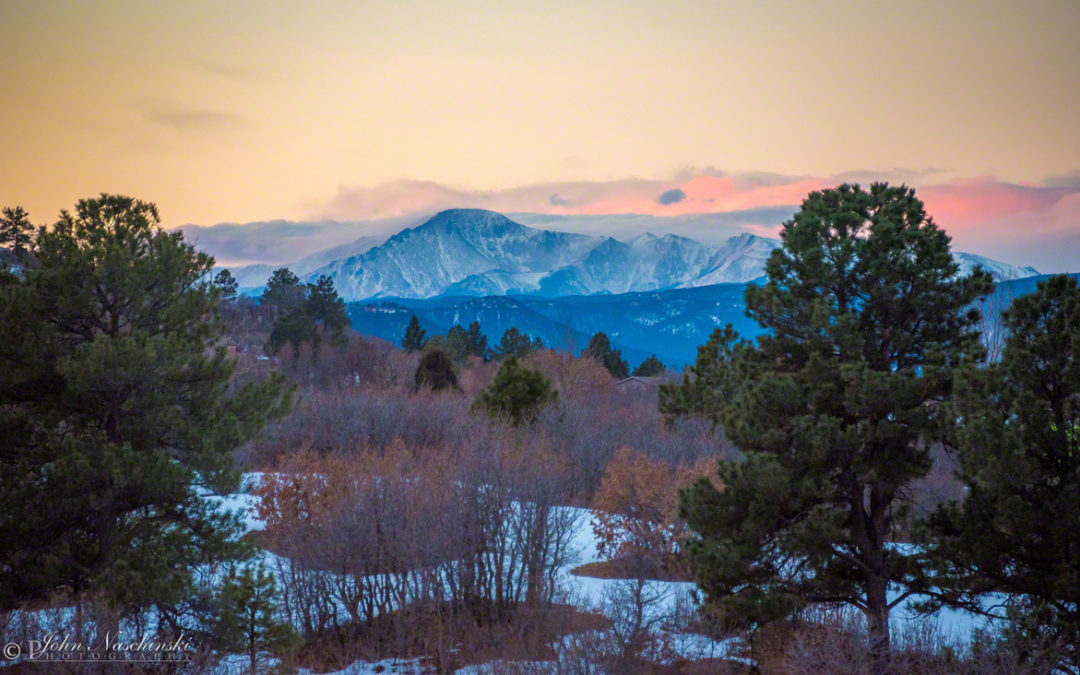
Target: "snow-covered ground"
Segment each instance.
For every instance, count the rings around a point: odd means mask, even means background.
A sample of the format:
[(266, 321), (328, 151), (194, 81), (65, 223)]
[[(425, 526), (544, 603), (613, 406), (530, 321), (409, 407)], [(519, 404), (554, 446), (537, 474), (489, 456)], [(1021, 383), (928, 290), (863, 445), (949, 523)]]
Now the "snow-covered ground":
[[(577, 524), (570, 548), (573, 553), (556, 574), (565, 595), (559, 599), (582, 611), (603, 613), (614, 623), (610, 630), (567, 636), (552, 647), (559, 658), (567, 658), (584, 642), (610, 650), (620, 626), (626, 622), (627, 596), (637, 590), (643, 609), (642, 625), (647, 627), (653, 637), (658, 660), (677, 658), (690, 659), (723, 658), (740, 659), (741, 642), (737, 639), (716, 641), (701, 635), (679, 631), (678, 617), (686, 615), (695, 605), (695, 584), (683, 582), (647, 581), (641, 589), (634, 589), (631, 581), (622, 579), (604, 579), (574, 575), (571, 571), (580, 565), (602, 561), (592, 526), (592, 510), (561, 506), (574, 516)], [(262, 478), (262, 474), (250, 473), (243, 476), (243, 493), (224, 496), (204, 496), (226, 510), (240, 516), (245, 533), (263, 529), (266, 524), (257, 515), (255, 496), (250, 493)], [(929, 619), (937, 623), (938, 634), (948, 642), (958, 645), (968, 642), (976, 629), (987, 626), (987, 620), (959, 610), (945, 609)], [(425, 672), (420, 659), (387, 659), (376, 662), (357, 662), (331, 675), (362, 675), (377, 673), (388, 675), (410, 675)], [(928, 620), (916, 615), (912, 607), (919, 599), (912, 596), (893, 610), (891, 624), (894, 631), (901, 632), (913, 622)], [(24, 620), (32, 620), (35, 625), (59, 627), (70, 622), (72, 609), (57, 609), (25, 614)], [(245, 672), (248, 666), (246, 657), (231, 655), (221, 661), (214, 672), (220, 675)], [(289, 561), (264, 550), (259, 558), (272, 574), (288, 569)], [(530, 662), (529, 672), (558, 672), (560, 663)], [(481, 675), (495, 669), (498, 663), (460, 669), (458, 675)], [(347, 609), (340, 607), (341, 614), (348, 615)]]
[[(740, 660), (741, 643), (737, 638), (717, 642), (702, 635), (678, 631), (677, 616), (696, 606), (696, 585), (686, 582), (647, 581), (640, 594), (645, 600), (643, 624), (649, 627), (666, 658), (678, 657), (688, 659), (725, 658)], [(617, 623), (620, 619), (617, 600), (626, 596), (629, 584), (628, 580), (595, 578), (572, 574), (573, 569), (584, 564), (602, 561), (592, 526), (592, 510), (562, 506), (576, 517), (577, 526), (570, 548), (575, 553), (558, 571), (558, 579), (565, 592), (563, 600), (584, 612), (601, 612)], [(962, 611), (945, 608), (928, 619), (915, 613), (913, 607), (920, 598), (911, 596), (893, 610), (891, 624), (898, 633), (915, 622), (935, 621), (940, 636), (952, 644), (960, 645), (969, 641), (976, 629), (987, 626), (987, 619)], [(390, 659), (377, 662), (357, 662), (333, 675), (362, 675), (368, 673), (382, 673), (406, 675), (422, 672), (423, 665), (416, 659)], [(247, 493), (213, 498), (228, 510), (241, 513), (246, 531), (260, 530), (266, 525), (255, 514), (255, 498)], [(568, 654), (582, 636), (567, 636), (553, 647), (556, 654)], [(480, 675), (493, 669), (496, 664), (466, 667), (458, 671), (459, 675)], [(557, 671), (559, 663), (530, 662), (530, 672)], [(249, 492), (261, 479), (261, 474), (245, 474), (243, 483)], [(265, 551), (263, 557), (269, 569), (276, 569), (275, 563), (289, 562)], [(595, 643), (610, 637), (610, 630), (595, 632), (587, 637)]]

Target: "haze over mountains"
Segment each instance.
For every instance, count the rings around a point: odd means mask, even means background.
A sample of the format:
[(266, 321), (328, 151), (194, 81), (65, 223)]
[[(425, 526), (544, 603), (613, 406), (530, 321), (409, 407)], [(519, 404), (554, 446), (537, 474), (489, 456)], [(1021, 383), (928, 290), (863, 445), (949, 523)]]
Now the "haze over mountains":
[[(553, 298), (568, 296), (627, 293), (699, 287), (727, 283), (746, 283), (762, 275), (764, 262), (780, 241), (743, 233), (713, 246), (672, 234), (658, 236), (646, 232), (627, 241), (606, 237), (530, 228), (496, 212), (476, 209), (452, 209), (437, 214), (418, 226), (404, 229), (383, 242), (371, 236), (316, 252), (287, 265), (304, 280), (330, 275), (343, 298), (352, 301), (386, 298), (419, 299), (446, 296), (485, 296), (514, 295)], [(1036, 269), (997, 262), (971, 253), (954, 254), (964, 272), (980, 264), (1001, 281), (1037, 275)], [(243, 288), (255, 290), (265, 282), (276, 263), (231, 268)]]

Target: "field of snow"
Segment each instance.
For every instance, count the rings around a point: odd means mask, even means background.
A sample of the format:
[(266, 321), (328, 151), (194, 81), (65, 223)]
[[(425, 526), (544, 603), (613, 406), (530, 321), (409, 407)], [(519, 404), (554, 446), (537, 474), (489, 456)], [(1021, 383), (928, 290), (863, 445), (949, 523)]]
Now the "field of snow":
[[(658, 644), (662, 644), (666, 658), (678, 657), (689, 659), (721, 658), (740, 659), (741, 642), (737, 639), (715, 641), (704, 636), (678, 631), (675, 619), (680, 612), (686, 612), (695, 606), (696, 585), (686, 582), (648, 581), (640, 593), (645, 600), (643, 622), (655, 636)], [(592, 528), (592, 510), (562, 506), (576, 517), (577, 526), (570, 549), (576, 553), (558, 572), (559, 583), (565, 590), (565, 601), (582, 611), (603, 613), (614, 622), (620, 621), (617, 600), (627, 592), (628, 580), (595, 578), (575, 575), (570, 572), (578, 566), (603, 560), (598, 551), (597, 540)], [(974, 631), (989, 625), (986, 619), (959, 610), (945, 609), (928, 618), (916, 615), (912, 607), (919, 599), (912, 596), (893, 609), (891, 624), (894, 631), (901, 632), (911, 623), (929, 620), (937, 625), (938, 633), (951, 644), (960, 645), (969, 641)], [(422, 672), (422, 666), (417, 659), (388, 659), (373, 663), (357, 662), (333, 675), (360, 675), (375, 673), (409, 675)], [(247, 532), (265, 527), (255, 513), (254, 497), (246, 492), (225, 497), (210, 497), (232, 512), (240, 512)], [(495, 664), (466, 667), (458, 671), (458, 675), (481, 675), (492, 670)], [(567, 636), (553, 648), (556, 654), (568, 653), (578, 636)], [(530, 672), (557, 672), (559, 664), (530, 662)], [(261, 480), (261, 473), (244, 475), (243, 483), (248, 491)], [(267, 551), (263, 557), (270, 569), (275, 569), (274, 563), (288, 563)], [(605, 636), (597, 634), (588, 637), (601, 642)]]
[[(585, 612), (601, 612), (613, 621), (613, 627), (605, 631), (566, 636), (552, 648), (557, 655), (570, 654), (582, 640), (595, 644), (607, 644), (622, 622), (626, 623), (626, 595), (632, 591), (632, 581), (621, 579), (605, 579), (573, 575), (572, 570), (580, 565), (602, 561), (592, 527), (592, 510), (561, 506), (575, 516), (577, 525), (571, 545), (574, 553), (556, 574), (565, 595), (558, 599)], [(695, 606), (696, 586), (685, 582), (647, 581), (639, 591), (643, 607), (642, 625), (647, 627), (660, 651), (654, 655), (656, 660), (725, 658), (743, 660), (740, 656), (741, 642), (736, 638), (720, 641), (678, 630), (678, 617), (687, 615)], [(217, 503), (225, 510), (240, 516), (245, 533), (262, 529), (266, 526), (257, 516), (254, 496), (249, 492), (261, 481), (262, 474), (250, 473), (243, 476), (244, 492), (225, 496), (205, 496), (207, 500)], [(947, 642), (958, 645), (968, 642), (975, 630), (989, 625), (986, 619), (962, 611), (945, 609), (929, 619), (937, 624), (938, 632)], [(377, 662), (357, 662), (331, 675), (363, 675), (378, 673), (386, 675), (412, 675), (425, 672), (419, 659), (385, 659)], [(60, 627), (71, 620), (72, 609), (57, 609), (25, 614), (21, 619), (38, 625)], [(919, 598), (914, 597), (906, 600), (893, 610), (891, 624), (894, 631), (902, 632), (909, 623), (928, 620), (914, 614), (913, 605)], [(247, 672), (247, 659), (238, 655), (231, 655), (221, 660), (213, 672), (219, 675)], [(268, 571), (275, 573), (288, 569), (289, 561), (264, 550), (260, 558)], [(529, 662), (529, 672), (558, 672), (562, 663)], [(467, 667), (458, 671), (458, 675), (481, 675), (495, 669), (498, 663)], [(262, 656), (269, 665), (274, 660), (268, 654)]]

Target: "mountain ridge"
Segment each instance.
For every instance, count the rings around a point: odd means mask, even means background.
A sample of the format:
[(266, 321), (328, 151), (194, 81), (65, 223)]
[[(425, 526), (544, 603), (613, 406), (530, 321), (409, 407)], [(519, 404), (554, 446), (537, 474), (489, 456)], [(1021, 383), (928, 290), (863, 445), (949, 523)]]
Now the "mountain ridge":
[[(344, 299), (355, 301), (394, 297), (420, 299), (455, 293), (472, 296), (519, 295), (546, 297), (627, 293), (748, 282), (762, 275), (765, 261), (781, 241), (744, 232), (716, 245), (707, 245), (687, 237), (669, 233), (659, 236), (645, 231), (629, 240), (532, 228), (496, 212), (478, 209), (451, 209), (440, 212), (417, 226), (406, 228), (378, 244), (357, 249), (354, 255), (330, 261), (312, 270), (308, 265), (297, 274), (307, 282), (327, 274)], [(1039, 274), (1034, 268), (1017, 266), (961, 251), (953, 254), (964, 273), (980, 264), (1000, 281)], [(244, 282), (266, 271), (260, 267), (256, 270), (241, 268), (234, 273), (250, 293), (259, 287)]]

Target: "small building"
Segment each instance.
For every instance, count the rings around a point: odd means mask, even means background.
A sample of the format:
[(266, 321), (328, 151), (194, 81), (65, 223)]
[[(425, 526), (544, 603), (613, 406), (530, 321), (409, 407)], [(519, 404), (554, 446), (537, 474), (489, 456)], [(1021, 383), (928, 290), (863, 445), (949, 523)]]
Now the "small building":
[(661, 376), (646, 377), (640, 376), (630, 376), (616, 383), (615, 388), (620, 393), (641, 393), (651, 390), (667, 379)]

